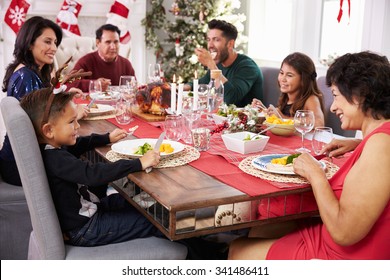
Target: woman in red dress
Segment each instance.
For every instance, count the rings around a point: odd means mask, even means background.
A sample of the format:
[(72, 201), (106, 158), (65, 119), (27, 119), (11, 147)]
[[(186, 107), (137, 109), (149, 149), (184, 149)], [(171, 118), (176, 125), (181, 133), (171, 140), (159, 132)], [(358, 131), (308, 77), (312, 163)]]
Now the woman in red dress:
[(332, 91), (334, 100), (330, 110), (341, 119), (341, 128), (349, 130), (362, 130), (363, 140), (336, 174), (328, 181), (322, 169), (310, 154), (303, 154), (294, 161), (294, 171), (308, 180), (312, 187), (320, 213), (321, 221), (314, 222), (308, 221), (299, 225), (298, 229), (278, 239), (248, 238), (238, 239), (231, 244), (229, 258), (236, 259), (390, 259), (390, 96), (390, 64), (386, 57), (368, 52), (342, 55), (328, 69), (326, 80)]

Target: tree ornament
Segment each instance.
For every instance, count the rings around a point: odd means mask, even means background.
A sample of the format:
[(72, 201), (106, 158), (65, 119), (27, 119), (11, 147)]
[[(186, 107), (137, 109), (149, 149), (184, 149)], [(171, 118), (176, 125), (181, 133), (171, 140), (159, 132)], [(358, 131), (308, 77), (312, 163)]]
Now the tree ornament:
[(175, 0), (172, 4), (170, 12), (176, 16), (180, 15), (180, 11), (181, 11), (177, 2)]
[(78, 16), (82, 7), (82, 2), (85, 0), (80, 0), (76, 1), (72, 0), (64, 0), (60, 11), (57, 16), (56, 20), (57, 24), (61, 27), (64, 33), (69, 36), (73, 36), (75, 35), (79, 36), (81, 35), (78, 24)]
[(176, 57), (180, 57), (183, 56), (184, 52), (184, 47), (180, 45), (180, 38), (177, 38), (175, 42), (175, 47)]

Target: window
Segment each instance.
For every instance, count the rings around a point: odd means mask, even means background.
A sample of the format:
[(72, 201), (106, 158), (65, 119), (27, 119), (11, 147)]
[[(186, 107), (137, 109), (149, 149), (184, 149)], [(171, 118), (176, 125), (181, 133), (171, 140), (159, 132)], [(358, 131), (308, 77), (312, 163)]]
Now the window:
[(322, 58), (326, 58), (329, 54), (333, 54), (335, 53), (339, 55), (349, 52), (357, 52), (361, 50), (362, 41), (362, 37), (364, 9), (364, 0), (357, 0), (351, 1), (352, 8), (350, 18), (348, 15), (348, 0), (343, 1), (343, 14), (340, 23), (336, 20), (340, 4), (340, 0), (324, 0), (323, 4), (321, 33), (320, 56)]
[(355, 52), (362, 50), (363, 19), (365, 4), (365, 0), (357, 0), (351, 1), (351, 14), (349, 19), (348, 12), (348, 0), (343, 1), (343, 14), (340, 24), (337, 20), (340, 4), (340, 0), (327, 0), (319, 1), (297, 0), (248, 0), (248, 55), (253, 58), (261, 65), (279, 66), (284, 57), (293, 52), (298, 51), (305, 53), (310, 56), (317, 65), (319, 65), (320, 58), (326, 58), (330, 54), (335, 54), (339, 55), (349, 52)]

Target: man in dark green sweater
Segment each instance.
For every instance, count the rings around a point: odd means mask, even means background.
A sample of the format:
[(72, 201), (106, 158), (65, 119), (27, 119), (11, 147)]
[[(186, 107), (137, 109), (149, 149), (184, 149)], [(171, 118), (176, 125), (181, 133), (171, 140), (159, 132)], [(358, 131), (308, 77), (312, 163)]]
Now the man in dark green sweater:
[[(234, 47), (238, 32), (235, 26), (225, 21), (213, 19), (208, 24), (209, 31), (207, 35), (208, 49), (199, 48), (195, 50), (199, 62), (203, 65), (208, 68), (206, 75), (199, 80), (199, 84), (208, 84), (210, 80), (210, 70), (217, 69), (222, 70), (222, 81), (224, 85), (224, 102), (227, 104), (234, 104), (239, 107), (243, 107), (251, 103), (254, 97), (262, 101), (263, 97), (263, 76), (260, 69), (252, 59), (245, 55), (236, 53)], [(189, 90), (192, 84), (186, 85), (186, 90)]]

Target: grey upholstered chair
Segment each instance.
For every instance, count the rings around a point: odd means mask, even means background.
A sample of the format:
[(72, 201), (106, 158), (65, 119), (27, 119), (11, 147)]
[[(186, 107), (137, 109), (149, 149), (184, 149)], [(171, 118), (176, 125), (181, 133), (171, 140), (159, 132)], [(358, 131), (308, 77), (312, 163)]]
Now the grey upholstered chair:
[(264, 105), (268, 107), (270, 104), (277, 105), (280, 94), (280, 90), (278, 84), (278, 75), (280, 71), (280, 69), (276, 67), (260, 67), (263, 75), (264, 80), (263, 83), (263, 101)]
[(0, 260), (18, 260), (27, 259), (28, 247), (28, 242), (32, 227), (28, 208), (24, 192), (22, 187), (9, 184), (3, 181), (0, 176)]
[(325, 110), (325, 125), (331, 127), (334, 133), (343, 136), (347, 137), (351, 137), (355, 136), (356, 131), (348, 131), (341, 129), (341, 123), (339, 118), (333, 113), (330, 110), (333, 100), (333, 96), (330, 89), (326, 84), (326, 77), (324, 76), (320, 76), (317, 80), (317, 84), (324, 96)]
[(28, 259), (186, 259), (187, 248), (180, 244), (164, 239), (153, 237), (142, 239), (137, 239), (130, 241), (109, 245), (92, 247), (80, 247), (65, 245), (63, 239), (58, 219), (51, 195), (45, 170), (42, 158), (35, 133), (31, 122), (24, 110), (20, 106), (18, 100), (12, 97), (5, 97), (2, 101), (0, 106), (4, 118), (4, 122), (11, 142), (20, 174), (31, 218), (33, 230), (30, 237), (28, 255)]

